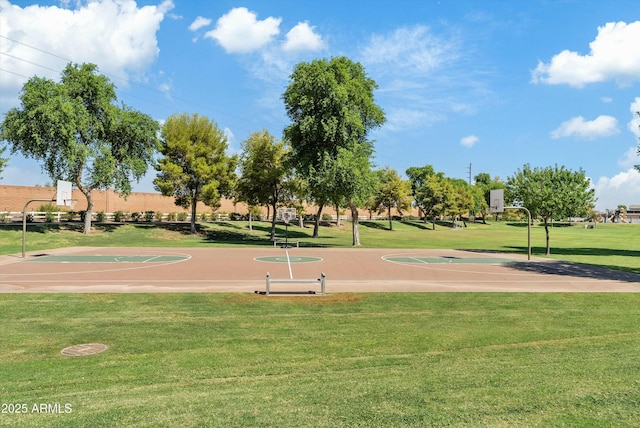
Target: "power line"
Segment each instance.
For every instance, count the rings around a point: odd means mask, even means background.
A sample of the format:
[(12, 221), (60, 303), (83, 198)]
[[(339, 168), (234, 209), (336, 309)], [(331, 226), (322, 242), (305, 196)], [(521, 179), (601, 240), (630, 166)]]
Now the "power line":
[[(219, 110), (207, 106), (179, 97), (172, 96), (172, 99), (220, 114), (251, 124), (257, 124), (254, 120), (238, 116)], [(68, 63), (74, 63), (75, 61), (45, 50), (11, 38), (0, 34), (0, 38), (19, 44), (26, 47), (62, 60)], [(110, 77), (138, 87), (147, 90), (160, 94), (163, 98), (167, 95), (161, 90), (143, 85), (129, 79), (104, 72), (103, 74)], [(61, 73), (62, 71), (18, 57), (2, 51), (0, 51), (0, 54), (55, 72)], [(158, 105), (157, 101), (146, 100), (142, 98), (128, 93), (130, 97), (156, 105)], [(3, 69), (3, 71), (28, 79), (31, 78), (9, 70)], [(169, 105), (159, 104), (169, 108)]]

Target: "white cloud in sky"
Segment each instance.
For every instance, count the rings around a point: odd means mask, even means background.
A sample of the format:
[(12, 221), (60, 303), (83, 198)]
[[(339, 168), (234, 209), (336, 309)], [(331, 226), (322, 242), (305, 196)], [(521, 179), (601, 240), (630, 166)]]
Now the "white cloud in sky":
[(596, 203), (596, 209), (603, 211), (606, 209), (615, 209), (619, 204), (628, 205), (640, 205), (640, 172), (630, 167), (629, 169), (621, 172), (612, 177), (600, 177), (594, 186), (595, 190), (595, 194), (598, 199)]
[(598, 28), (598, 33), (594, 41), (589, 44), (590, 52), (583, 56), (577, 52), (565, 50), (554, 56), (549, 63), (539, 62), (536, 68), (532, 73), (532, 81), (536, 83), (557, 84), (566, 84), (580, 88), (587, 84), (613, 80), (624, 86), (640, 79), (640, 20), (628, 24), (624, 22), (611, 22)]
[(555, 139), (572, 136), (581, 138), (592, 139), (609, 136), (619, 133), (618, 124), (617, 119), (611, 116), (602, 115), (591, 121), (587, 121), (581, 116), (576, 117), (564, 122), (556, 129), (551, 132), (551, 138)]
[(269, 17), (263, 20), (258, 20), (255, 12), (250, 11), (244, 7), (232, 8), (228, 13), (218, 19), (215, 29), (210, 31), (205, 34), (205, 38), (210, 38), (216, 41), (229, 53), (248, 53), (256, 50), (271, 42), (280, 32), (279, 26), (282, 19), (280, 18)]
[(640, 155), (638, 155), (638, 148), (635, 146), (633, 146), (628, 149), (618, 161), (618, 165), (619, 165), (623, 168), (630, 168), (636, 165), (640, 164)]
[(101, 73), (108, 75), (119, 86), (123, 86), (122, 79), (126, 83), (131, 77), (138, 78), (156, 61), (159, 51), (156, 35), (162, 21), (175, 4), (170, 0), (165, 0), (161, 4), (139, 7), (134, 0), (100, 0), (78, 5), (75, 9), (35, 5), (24, 7), (14, 5), (5, 0), (0, 0), (0, 27), (5, 38), (0, 38), (0, 51), (6, 54), (2, 56), (2, 68), (8, 72), (0, 73), (0, 104), (5, 108), (16, 105), (18, 92), (29, 77), (36, 75), (58, 80), (61, 72), (68, 62), (90, 62), (98, 65)]
[(630, 110), (633, 116), (628, 125), (629, 130), (638, 138), (640, 139), (640, 97), (636, 97), (634, 101), (630, 106)]
[(212, 21), (211, 19), (198, 16), (190, 25), (188, 28), (191, 31), (196, 31), (201, 28), (210, 25)]
[(308, 22), (300, 22), (289, 31), (285, 36), (285, 40), (282, 46), (284, 51), (318, 51), (324, 48), (325, 44), (320, 35), (315, 32), (315, 27), (310, 26)]
[(472, 147), (477, 143), (480, 141), (479, 137), (475, 135), (464, 136), (460, 141), (460, 144), (465, 147), (471, 148)]
[(402, 74), (418, 75), (424, 77), (425, 73), (429, 73), (442, 66), (455, 60), (459, 56), (456, 39), (446, 39), (435, 36), (428, 27), (421, 25), (410, 27), (401, 27), (388, 34), (382, 35), (374, 34), (361, 52), (362, 62), (371, 65), (381, 65), (386, 70), (393, 73)]

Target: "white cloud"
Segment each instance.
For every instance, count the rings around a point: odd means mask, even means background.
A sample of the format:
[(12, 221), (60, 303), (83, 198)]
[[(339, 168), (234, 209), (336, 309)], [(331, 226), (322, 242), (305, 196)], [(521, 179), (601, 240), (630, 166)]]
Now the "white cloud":
[(472, 147), (478, 142), (479, 142), (479, 137), (475, 135), (471, 135), (464, 137), (459, 141), (462, 146), (471, 148)]
[(191, 31), (196, 31), (201, 28), (210, 25), (212, 21), (211, 19), (198, 16), (192, 23), (188, 28)]
[(257, 14), (244, 7), (240, 7), (229, 10), (229, 12), (218, 19), (215, 29), (206, 33), (205, 37), (214, 39), (229, 53), (248, 53), (256, 50), (271, 42), (274, 37), (280, 33), (279, 26), (282, 18), (277, 18), (269, 17), (261, 21), (257, 20)]
[(598, 199), (596, 203), (596, 209), (600, 211), (607, 209), (614, 209), (619, 205), (640, 205), (640, 172), (631, 167), (630, 169), (623, 171), (612, 177), (601, 177), (594, 186), (595, 190), (595, 194)]
[(634, 101), (630, 106), (630, 110), (633, 116), (631, 120), (628, 125), (629, 130), (638, 138), (640, 139), (640, 97), (636, 97)]
[(603, 103), (609, 103), (613, 102), (613, 98), (605, 96), (604, 96), (600, 98)]
[(447, 40), (434, 36), (426, 26), (419, 25), (412, 27), (402, 27), (386, 35), (373, 35), (369, 43), (362, 51), (362, 61), (367, 64), (380, 65), (390, 72), (402, 74), (421, 75), (431, 72), (440, 67), (455, 60), (458, 56), (455, 39)]
[(580, 88), (587, 84), (612, 80), (624, 85), (640, 79), (640, 25), (640, 20), (628, 24), (624, 22), (610, 23), (598, 28), (598, 35), (590, 44), (590, 53), (583, 55), (573, 51), (565, 50), (554, 56), (549, 63), (540, 62), (532, 74), (533, 83), (564, 84)]
[(630, 168), (636, 165), (640, 164), (640, 156), (638, 153), (638, 148), (635, 146), (633, 146), (628, 149), (618, 161), (618, 165), (624, 168)]
[(140, 77), (157, 59), (159, 52), (156, 34), (163, 19), (174, 6), (172, 1), (167, 0), (158, 5), (138, 7), (134, 0), (104, 0), (88, 2), (74, 9), (34, 5), (22, 8), (5, 0), (0, 0), (0, 27), (5, 38), (0, 38), (0, 50), (7, 55), (2, 55), (2, 69), (9, 71), (0, 73), (0, 102), (4, 108), (16, 105), (17, 97), (21, 87), (29, 77), (36, 75), (57, 80), (68, 62), (92, 62), (99, 66), (100, 72), (117, 78), (116, 85), (121, 86), (132, 77)]
[(581, 116), (575, 117), (562, 123), (558, 128), (551, 132), (551, 138), (555, 139), (573, 136), (583, 138), (592, 139), (602, 137), (610, 136), (618, 133), (618, 122), (614, 117), (602, 115), (591, 121), (587, 121)]
[(325, 45), (321, 36), (314, 31), (315, 27), (310, 26), (307, 22), (300, 22), (287, 33), (282, 47), (284, 51), (318, 51), (324, 48)]

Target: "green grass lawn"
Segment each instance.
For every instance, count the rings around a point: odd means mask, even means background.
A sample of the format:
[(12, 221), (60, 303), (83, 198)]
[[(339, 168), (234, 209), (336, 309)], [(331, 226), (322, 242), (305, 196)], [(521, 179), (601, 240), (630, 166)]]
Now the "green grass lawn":
[[(0, 426), (41, 427), (125, 426), (130, 427), (419, 427), (431, 426), (498, 427), (524, 426), (635, 427), (640, 419), (640, 294), (488, 293), (390, 293), (346, 294), (300, 298), (217, 293), (211, 294), (0, 294), (0, 394), (3, 403), (26, 403), (29, 414), (0, 413)], [(95, 342), (110, 346), (104, 353), (84, 357), (65, 357), (59, 352), (67, 346)], [(70, 414), (31, 413), (34, 403), (69, 404)]]
[[(199, 225), (199, 233), (195, 235), (188, 233), (188, 224), (152, 223), (106, 224), (95, 226), (93, 233), (87, 236), (79, 233), (80, 224), (41, 224), (30, 226), (27, 235), (27, 251), (34, 251), (71, 246), (152, 246), (175, 247), (215, 247), (245, 245), (273, 245), (269, 240), (270, 223), (254, 222), (253, 231), (249, 230), (246, 222), (229, 222), (225, 223), (204, 223)], [(419, 222), (394, 222), (394, 230), (389, 231), (387, 222), (365, 222), (360, 223), (362, 245), (366, 248), (431, 248), (478, 249), (527, 254), (527, 224), (502, 222), (486, 224), (469, 224), (468, 228), (454, 229), (439, 225), (434, 232), (429, 226)], [(640, 273), (640, 224), (603, 224), (594, 229), (586, 229), (581, 225), (552, 227), (550, 234), (552, 258), (589, 264)], [(294, 226), (289, 227), (289, 235), (291, 239), (300, 241), (301, 246), (351, 247), (351, 223), (346, 223), (341, 227), (321, 227), (319, 238), (313, 240), (311, 227), (301, 228)], [(22, 230), (20, 225), (0, 225), (0, 254), (21, 253)], [(532, 229), (532, 251), (535, 256), (545, 257), (545, 234), (543, 226), (535, 225)], [(284, 238), (284, 226), (278, 224), (277, 235)]]

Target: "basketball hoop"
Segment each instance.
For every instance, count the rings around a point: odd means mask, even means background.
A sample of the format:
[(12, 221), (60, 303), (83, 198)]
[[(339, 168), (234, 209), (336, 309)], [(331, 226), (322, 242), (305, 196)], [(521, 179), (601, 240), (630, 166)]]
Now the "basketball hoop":
[(291, 217), (290, 213), (288, 212), (284, 212), (282, 216), (282, 218), (285, 224), (289, 224)]
[(64, 199), (63, 202), (63, 206), (68, 207), (69, 207), (71, 211), (73, 211), (76, 205), (77, 201), (77, 199)]

